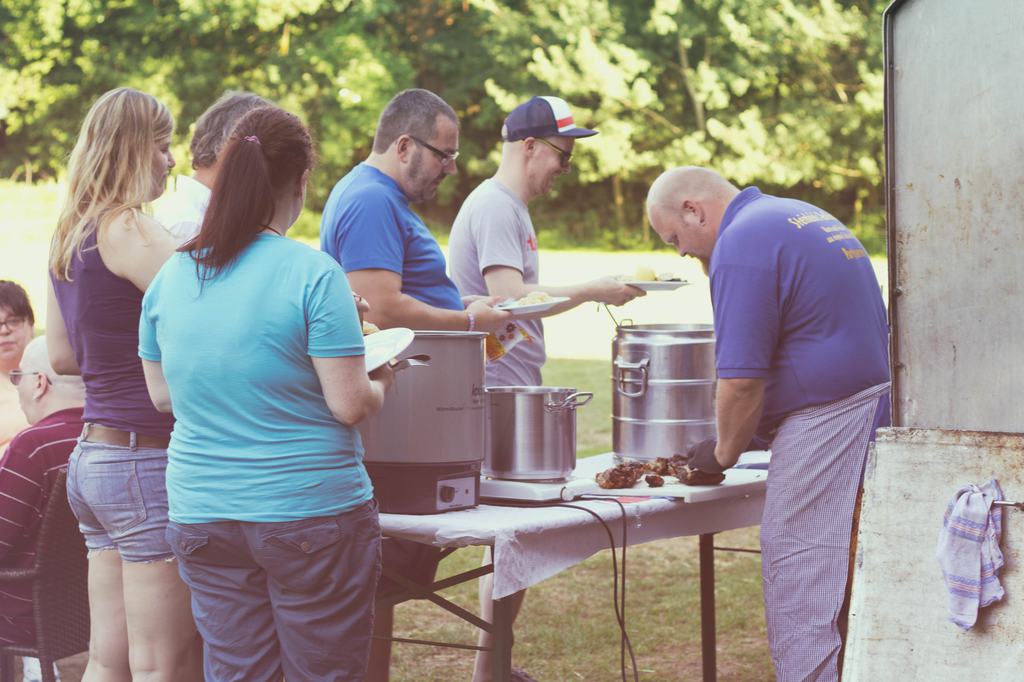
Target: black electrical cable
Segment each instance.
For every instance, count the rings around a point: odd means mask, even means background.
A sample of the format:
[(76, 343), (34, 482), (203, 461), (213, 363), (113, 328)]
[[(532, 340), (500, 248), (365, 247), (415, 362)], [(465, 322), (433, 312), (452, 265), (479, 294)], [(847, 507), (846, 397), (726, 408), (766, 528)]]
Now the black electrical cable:
[[(620, 592), (614, 536), (610, 528), (601, 516), (589, 508), (562, 502), (554, 505), (581, 510), (593, 516), (604, 528), (609, 539), (609, 545), (612, 553), (613, 573), (613, 604), (620, 631), (620, 670), (622, 682), (626, 682), (625, 652), (628, 648), (635, 682), (639, 680), (637, 667), (631, 643), (626, 630), (625, 617), (625, 563), (626, 547), (624, 534), (622, 549), (623, 557), (622, 587)], [(624, 532), (627, 522), (625, 509), (619, 500), (614, 501), (619, 504), (622, 515)], [(599, 498), (606, 501), (608, 498)]]
[(626, 549), (628, 545), (627, 536), (628, 525), (626, 509), (620, 500), (606, 496), (580, 495), (578, 499), (613, 502), (619, 506), (622, 520), (622, 580), (621, 603), (620, 652), (620, 668), (623, 672), (624, 678), (625, 662), (625, 655), (628, 648), (635, 679), (637, 676), (637, 667), (634, 652), (625, 626), (626, 618), (625, 614), (626, 598)]
[[(621, 598), (620, 602), (618, 563), (614, 535), (607, 523), (599, 514), (588, 508), (564, 502), (543, 503), (488, 499), (486, 503), (493, 506), (521, 507), (551, 507), (556, 506), (580, 510), (592, 515), (601, 525), (607, 534), (612, 555), (613, 575), (613, 605), (618, 626), (620, 630), (620, 670), (622, 682), (626, 682), (625, 652), (628, 651), (632, 668), (634, 682), (639, 682), (638, 668), (632, 646), (626, 630), (625, 617), (625, 575), (627, 514), (624, 506), (619, 500), (612, 500), (621, 508), (623, 528), (623, 565)], [(610, 501), (608, 497), (592, 496), (591, 500)]]

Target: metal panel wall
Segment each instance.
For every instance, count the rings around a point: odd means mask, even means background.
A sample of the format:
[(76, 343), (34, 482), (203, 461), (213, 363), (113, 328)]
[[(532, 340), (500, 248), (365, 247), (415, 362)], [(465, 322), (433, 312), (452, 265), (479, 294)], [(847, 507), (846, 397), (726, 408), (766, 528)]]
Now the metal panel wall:
[(890, 307), (893, 329), (894, 423), (899, 426), (1024, 432), (1024, 262), (1024, 3), (1020, 0), (907, 0), (894, 3), (886, 12), (886, 148), (889, 225)]
[(980, 611), (977, 625), (966, 633), (948, 621), (947, 593), (935, 551), (947, 504), (961, 485), (997, 478), (1008, 501), (1024, 501), (1024, 435), (938, 430), (892, 429), (880, 431), (873, 455), (869, 456), (858, 539), (843, 677), (844, 682), (915, 681), (931, 682), (1021, 680), (1024, 669), (1024, 646), (1021, 639), (1024, 618), (1024, 510), (1003, 508), (1003, 551), (1006, 564), (999, 579), (1006, 593), (1003, 600)]

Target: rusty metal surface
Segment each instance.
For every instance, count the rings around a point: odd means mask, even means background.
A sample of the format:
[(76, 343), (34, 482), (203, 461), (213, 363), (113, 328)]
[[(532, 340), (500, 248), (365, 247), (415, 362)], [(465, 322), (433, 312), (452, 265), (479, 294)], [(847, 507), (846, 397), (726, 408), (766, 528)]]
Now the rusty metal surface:
[(987, 449), (1005, 449), (1020, 450), (1024, 441), (1024, 434), (987, 431), (977, 431), (942, 429), (901, 428), (884, 428), (877, 431), (876, 442), (899, 443), (911, 445), (930, 444), (940, 446), (961, 446)]
[(1008, 501), (1024, 501), (1024, 434), (916, 429), (892, 429), (881, 432), (868, 461), (853, 580), (849, 626), (843, 678), (846, 682), (875, 682), (879, 680), (926, 680), (933, 682), (968, 680), (1018, 680), (1024, 667), (1024, 649), (1019, 638), (1024, 626), (1024, 511), (1004, 508), (1002, 548), (1007, 563), (1000, 577), (1006, 595), (1002, 601), (981, 611), (977, 625), (966, 633), (947, 620), (946, 589), (934, 554), (946, 507), (960, 485), (998, 479)]
[(886, 148), (890, 278), (890, 313), (893, 335), (894, 422), (898, 425), (1016, 432), (1024, 429), (1024, 402), (1017, 398), (1024, 379), (1024, 231), (1024, 96), (1019, 69), (1024, 60), (1024, 1), (1006, 0), (966, 3), (959, 0), (905, 0), (886, 11)]

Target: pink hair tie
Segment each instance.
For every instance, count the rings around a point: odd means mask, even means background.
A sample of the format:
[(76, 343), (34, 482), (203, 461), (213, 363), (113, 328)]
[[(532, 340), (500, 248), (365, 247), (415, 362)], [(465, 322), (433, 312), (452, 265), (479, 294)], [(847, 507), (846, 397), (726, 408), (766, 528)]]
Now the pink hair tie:
[(255, 135), (244, 136), (243, 140), (249, 142), (255, 143), (255, 144), (259, 145), (261, 144), (259, 138)]

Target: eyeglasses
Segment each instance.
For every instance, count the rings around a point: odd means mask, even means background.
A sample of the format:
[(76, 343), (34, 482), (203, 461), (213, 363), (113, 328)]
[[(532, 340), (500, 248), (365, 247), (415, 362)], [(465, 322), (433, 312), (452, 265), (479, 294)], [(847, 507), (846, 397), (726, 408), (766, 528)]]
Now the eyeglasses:
[(434, 153), (439, 159), (442, 164), (454, 164), (460, 153), (458, 149), (451, 153), (449, 153), (440, 150), (420, 139), (411, 135), (409, 137), (418, 144)]
[(536, 138), (533, 138), (545, 144), (555, 150), (560, 156), (561, 163), (563, 167), (570, 167), (572, 156), (572, 152), (565, 150), (545, 139), (540, 137)]
[(6, 327), (8, 331), (12, 332), (21, 328), (26, 322), (27, 318), (23, 316), (12, 316), (0, 321), (0, 328)]
[(9, 380), (14, 386), (18, 386), (24, 376), (33, 375), (40, 375), (44, 377), (48, 383), (50, 383), (50, 379), (44, 372), (24, 371), (17, 369), (13, 369), (8, 372)]

